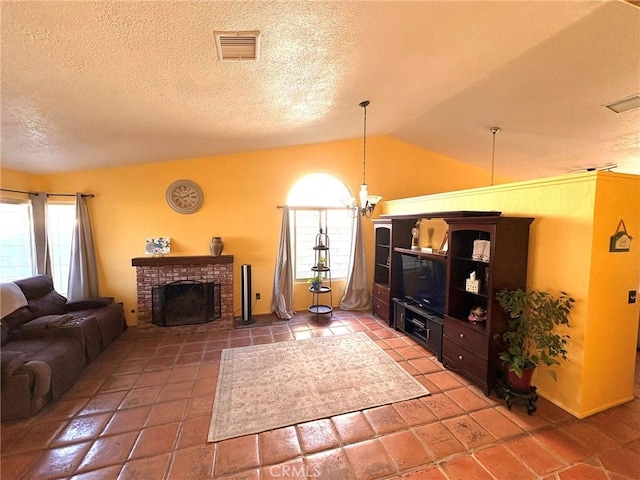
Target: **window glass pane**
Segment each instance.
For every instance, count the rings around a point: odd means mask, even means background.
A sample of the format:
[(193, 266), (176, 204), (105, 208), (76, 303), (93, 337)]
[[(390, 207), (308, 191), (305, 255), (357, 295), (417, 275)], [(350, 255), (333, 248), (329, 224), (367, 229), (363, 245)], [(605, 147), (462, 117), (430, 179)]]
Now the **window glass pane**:
[(0, 231), (0, 281), (9, 281), (27, 277), (35, 274), (35, 267), (31, 221), (31, 211), (29, 203), (0, 203), (0, 223), (2, 227)]
[(330, 255), (332, 278), (346, 278), (348, 274), (352, 239), (353, 220), (348, 212), (345, 208), (338, 210), (327, 210), (327, 231), (330, 241)]
[(310, 278), (315, 274), (311, 269), (316, 263), (315, 252), (313, 248), (316, 244), (316, 238), (319, 232), (320, 225), (329, 238), (329, 266), (331, 270), (331, 276), (333, 280), (346, 278), (348, 273), (352, 235), (353, 220), (346, 210), (343, 208), (338, 210), (324, 209), (296, 210), (291, 212), (292, 218), (292, 249), (294, 250), (295, 270), (295, 280), (302, 281)]
[(67, 295), (71, 248), (72, 235), (75, 224), (75, 205), (71, 204), (49, 204), (47, 210), (48, 214), (47, 221), (49, 245), (53, 280), (56, 291), (65, 296)]
[(323, 211), (318, 210), (298, 210), (291, 212), (295, 219), (293, 223), (292, 232), (295, 236), (292, 246), (294, 250), (295, 270), (295, 280), (305, 280), (309, 278), (313, 275), (311, 268), (314, 264), (314, 251), (315, 239), (319, 229), (320, 221), (324, 219)]

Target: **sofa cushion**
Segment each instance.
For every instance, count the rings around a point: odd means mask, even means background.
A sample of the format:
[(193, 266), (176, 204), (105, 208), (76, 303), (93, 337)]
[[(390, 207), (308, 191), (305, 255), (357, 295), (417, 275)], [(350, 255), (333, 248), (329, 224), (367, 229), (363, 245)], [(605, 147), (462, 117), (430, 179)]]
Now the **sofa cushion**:
[(104, 307), (114, 302), (114, 297), (93, 297), (85, 299), (73, 301), (67, 301), (66, 308), (67, 312), (92, 309), (96, 309)]
[(32, 320), (35, 318), (28, 306), (19, 309), (2, 319), (2, 328), (7, 331), (11, 331)]
[(13, 282), (20, 287), (29, 303), (28, 307), (34, 318), (46, 315), (61, 314), (65, 313), (67, 299), (54, 290), (51, 277), (44, 275), (37, 275), (24, 279)]
[(30, 331), (44, 329), (58, 328), (71, 321), (74, 320), (74, 317), (68, 314), (64, 314), (60, 315), (47, 315), (41, 316), (30, 321), (20, 326), (18, 330), (25, 331)]
[(119, 303), (114, 302), (102, 308), (94, 310), (81, 310), (68, 312), (76, 319), (81, 320), (84, 318), (94, 318), (97, 322), (101, 339), (102, 349), (107, 348), (126, 328), (126, 324), (124, 318), (123, 306)]

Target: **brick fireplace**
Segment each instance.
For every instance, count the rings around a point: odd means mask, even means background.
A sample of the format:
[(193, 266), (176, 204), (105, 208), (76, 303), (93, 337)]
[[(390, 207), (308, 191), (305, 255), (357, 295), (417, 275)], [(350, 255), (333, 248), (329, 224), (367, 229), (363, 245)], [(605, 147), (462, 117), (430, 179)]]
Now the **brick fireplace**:
[(201, 282), (212, 282), (219, 283), (221, 288), (221, 319), (214, 321), (221, 328), (233, 328), (233, 255), (222, 255), (217, 257), (209, 256), (180, 256), (138, 257), (132, 259), (132, 266), (136, 267), (137, 298), (138, 304), (138, 323), (143, 324), (152, 323), (152, 287), (182, 280), (189, 280)]

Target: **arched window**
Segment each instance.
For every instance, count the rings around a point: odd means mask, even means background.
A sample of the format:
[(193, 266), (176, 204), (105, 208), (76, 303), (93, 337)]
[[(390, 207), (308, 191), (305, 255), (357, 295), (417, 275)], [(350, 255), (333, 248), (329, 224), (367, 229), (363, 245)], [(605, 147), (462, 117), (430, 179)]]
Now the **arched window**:
[(341, 199), (352, 196), (345, 184), (333, 175), (322, 173), (316, 173), (307, 175), (299, 179), (291, 189), (287, 198), (287, 203), (290, 207), (291, 240), (294, 274), (295, 280), (301, 281), (306, 280), (313, 275), (311, 268), (314, 264), (314, 250), (315, 240), (320, 228), (330, 237), (330, 266), (333, 280), (347, 277), (349, 264), (353, 229), (353, 219)]

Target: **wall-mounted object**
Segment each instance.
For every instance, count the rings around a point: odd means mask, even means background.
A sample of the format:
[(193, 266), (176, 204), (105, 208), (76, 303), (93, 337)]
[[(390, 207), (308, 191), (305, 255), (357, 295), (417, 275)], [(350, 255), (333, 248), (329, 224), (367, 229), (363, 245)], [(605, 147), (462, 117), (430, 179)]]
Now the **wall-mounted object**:
[(201, 189), (195, 182), (184, 179), (180, 179), (170, 184), (166, 192), (166, 200), (170, 207), (177, 212), (183, 214), (189, 214), (194, 213), (199, 210), (203, 202), (203, 193)]
[(633, 237), (628, 234), (623, 220), (621, 219), (616, 230), (616, 233), (610, 237), (610, 241), (609, 252), (630, 252), (630, 247), (631, 241)]

